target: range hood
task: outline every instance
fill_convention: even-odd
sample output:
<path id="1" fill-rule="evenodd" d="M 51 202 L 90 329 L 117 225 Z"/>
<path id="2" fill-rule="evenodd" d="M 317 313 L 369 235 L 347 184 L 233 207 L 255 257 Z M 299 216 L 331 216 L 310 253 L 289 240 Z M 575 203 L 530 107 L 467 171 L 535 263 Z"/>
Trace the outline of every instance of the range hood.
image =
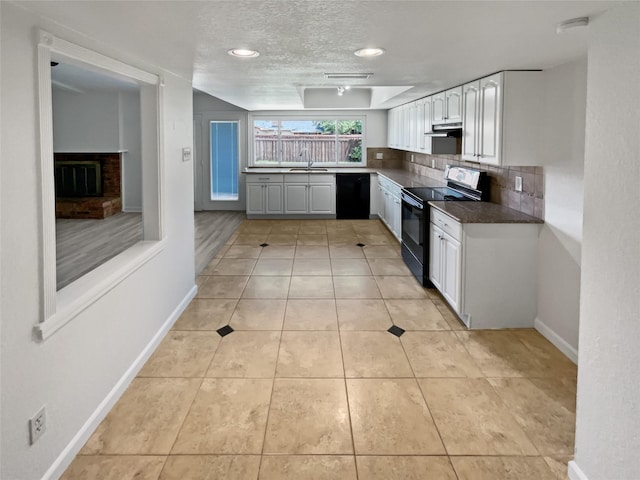
<path id="1" fill-rule="evenodd" d="M 429 132 L 425 132 L 425 135 L 436 137 L 460 137 L 462 134 L 462 122 L 457 122 L 453 123 L 441 124 L 436 124 L 432 125 L 432 130 Z"/>

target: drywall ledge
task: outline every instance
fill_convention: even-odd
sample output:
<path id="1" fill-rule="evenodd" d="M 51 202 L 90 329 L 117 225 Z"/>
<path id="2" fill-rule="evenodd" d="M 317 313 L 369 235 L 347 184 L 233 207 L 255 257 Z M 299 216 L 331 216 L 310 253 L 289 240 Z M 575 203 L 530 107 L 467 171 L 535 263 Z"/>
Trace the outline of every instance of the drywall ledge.
<path id="1" fill-rule="evenodd" d="M 77 454 L 125 391 L 176 321 L 198 292 L 195 284 L 174 310 L 159 330 L 104 399 L 43 476 L 42 480 L 58 479 L 69 466 Z"/>
<path id="2" fill-rule="evenodd" d="M 102 265 L 93 270 L 71 284 L 57 292 L 56 305 L 56 313 L 41 323 L 34 327 L 36 337 L 40 340 L 45 340 L 81 313 L 152 259 L 162 252 L 166 244 L 166 238 L 160 241 L 141 241 Z"/>

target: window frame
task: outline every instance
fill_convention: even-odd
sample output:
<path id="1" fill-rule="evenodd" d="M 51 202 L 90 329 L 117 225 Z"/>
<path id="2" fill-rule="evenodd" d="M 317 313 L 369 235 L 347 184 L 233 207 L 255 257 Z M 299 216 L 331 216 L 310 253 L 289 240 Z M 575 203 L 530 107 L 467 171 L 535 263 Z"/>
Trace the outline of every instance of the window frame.
<path id="1" fill-rule="evenodd" d="M 41 259 L 40 289 L 43 297 L 40 322 L 33 327 L 36 340 L 45 340 L 85 310 L 153 258 L 163 251 L 166 241 L 163 227 L 164 203 L 162 192 L 163 178 L 163 81 L 161 77 L 59 38 L 43 30 L 39 30 L 37 40 L 38 105 L 39 121 L 39 148 Z M 143 197 L 143 240 L 87 273 L 62 289 L 57 290 L 54 159 L 53 152 L 53 113 L 51 79 L 51 67 L 52 55 L 66 62 L 129 78 L 140 84 Z"/>
<path id="2" fill-rule="evenodd" d="M 351 120 L 360 121 L 362 126 L 361 151 L 361 162 L 348 162 L 336 160 L 335 162 L 324 162 L 316 164 L 333 168 L 366 167 L 367 162 L 366 155 L 366 116 L 361 114 L 355 115 L 351 115 L 339 114 L 341 115 L 321 113 L 316 115 L 312 114 L 254 114 L 249 116 L 248 126 L 250 130 L 249 137 L 249 167 L 265 168 L 294 167 L 299 166 L 307 161 L 295 162 L 288 161 L 283 162 L 281 157 L 278 162 L 266 163 L 256 163 L 256 151 L 255 146 L 256 138 L 254 121 L 279 121 L 281 126 L 282 121 L 311 121 L 315 120 L 324 121 L 340 121 Z M 340 135 L 336 133 L 336 142 Z M 278 137 L 280 137 L 280 128 L 278 131 Z"/>

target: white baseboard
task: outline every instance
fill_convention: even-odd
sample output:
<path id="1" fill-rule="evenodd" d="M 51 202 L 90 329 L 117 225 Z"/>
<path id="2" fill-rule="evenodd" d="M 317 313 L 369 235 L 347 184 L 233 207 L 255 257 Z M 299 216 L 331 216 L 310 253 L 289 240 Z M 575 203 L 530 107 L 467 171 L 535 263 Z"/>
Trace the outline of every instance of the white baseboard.
<path id="1" fill-rule="evenodd" d="M 142 207 L 140 206 L 123 206 L 122 211 L 126 213 L 142 213 Z"/>
<path id="2" fill-rule="evenodd" d="M 578 364 L 578 350 L 573 347 L 542 321 L 536 318 L 534 323 L 536 330 L 554 345 L 574 363 Z"/>
<path id="3" fill-rule="evenodd" d="M 194 285 L 138 356 L 116 384 L 57 458 L 41 479 L 43 480 L 58 479 L 68 467 L 83 446 L 125 391 L 129 385 L 182 313 L 197 293 L 197 286 Z"/>
<path id="4" fill-rule="evenodd" d="M 582 471 L 578 466 L 574 460 L 573 460 L 568 463 L 568 476 L 570 480 L 588 480 L 588 478 Z"/>

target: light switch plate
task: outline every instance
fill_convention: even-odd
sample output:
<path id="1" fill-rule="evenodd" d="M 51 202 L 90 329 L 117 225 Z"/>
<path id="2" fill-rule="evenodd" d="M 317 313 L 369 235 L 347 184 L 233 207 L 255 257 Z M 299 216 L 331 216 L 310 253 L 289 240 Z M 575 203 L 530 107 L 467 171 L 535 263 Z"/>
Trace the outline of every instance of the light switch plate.
<path id="1" fill-rule="evenodd" d="M 383 152 L 377 152 L 376 155 L 376 159 L 381 160 L 383 159 Z"/>
<path id="2" fill-rule="evenodd" d="M 191 161 L 191 148 L 186 147 L 182 149 L 182 160 L 183 162 L 187 162 Z"/>

